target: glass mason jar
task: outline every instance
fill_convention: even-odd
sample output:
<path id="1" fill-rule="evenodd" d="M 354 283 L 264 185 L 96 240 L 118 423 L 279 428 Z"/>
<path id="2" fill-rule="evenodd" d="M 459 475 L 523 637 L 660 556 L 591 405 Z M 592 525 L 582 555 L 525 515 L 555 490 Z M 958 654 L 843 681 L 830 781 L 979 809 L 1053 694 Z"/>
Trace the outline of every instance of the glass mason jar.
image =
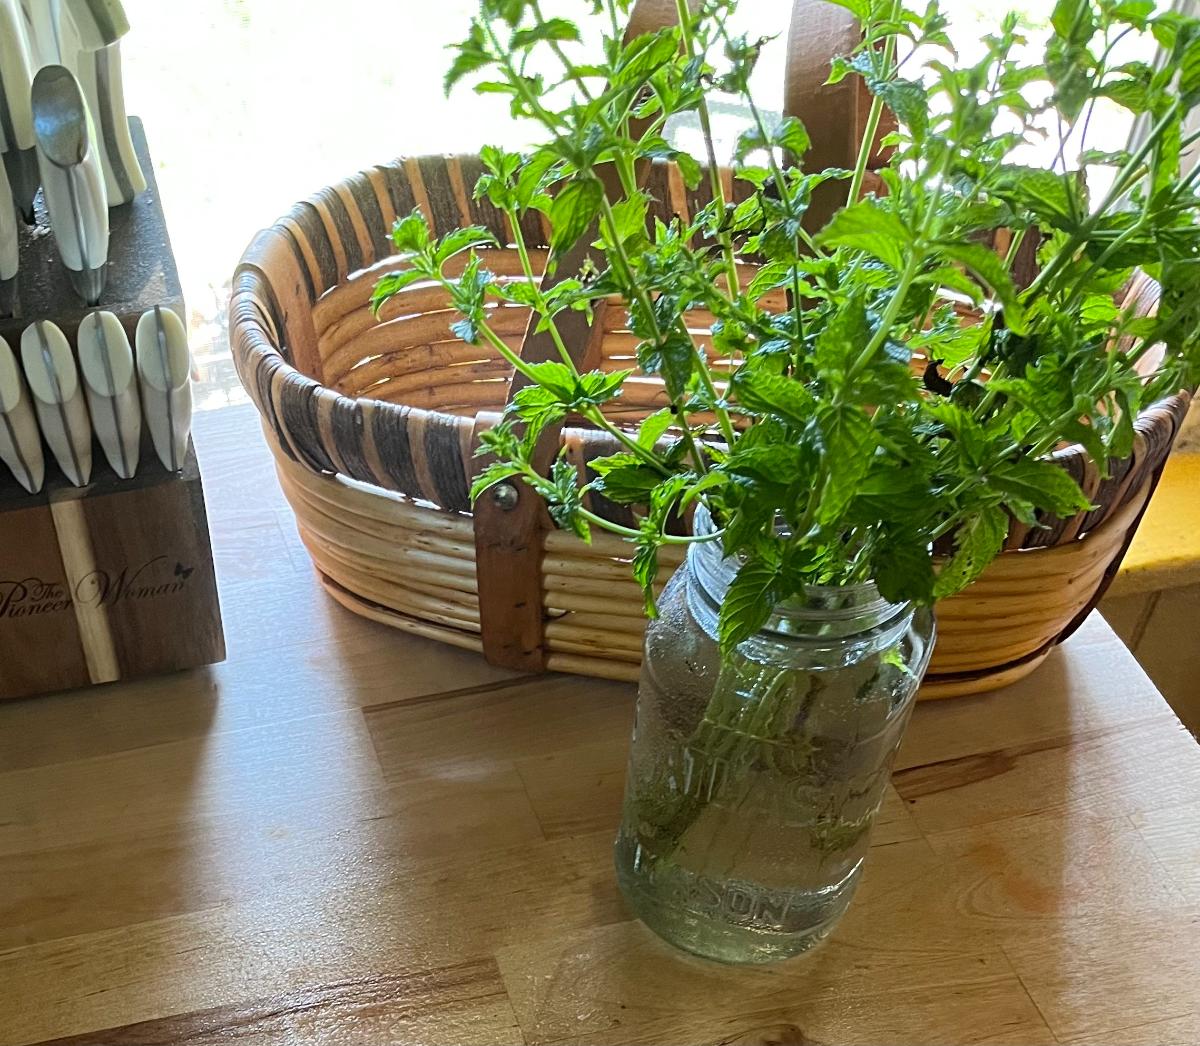
<path id="1" fill-rule="evenodd" d="M 826 936 L 846 908 L 859 878 L 870 832 L 916 692 L 932 651 L 935 626 L 931 610 L 884 601 L 874 586 L 816 587 L 776 608 L 766 626 L 722 664 L 716 640 L 719 607 L 738 566 L 713 542 L 693 545 L 659 600 L 660 617 L 649 625 L 615 861 L 620 887 L 638 916 L 661 937 L 690 952 L 726 962 L 769 962 L 802 953 Z M 702 508 L 696 518 L 697 530 L 712 526 Z"/>

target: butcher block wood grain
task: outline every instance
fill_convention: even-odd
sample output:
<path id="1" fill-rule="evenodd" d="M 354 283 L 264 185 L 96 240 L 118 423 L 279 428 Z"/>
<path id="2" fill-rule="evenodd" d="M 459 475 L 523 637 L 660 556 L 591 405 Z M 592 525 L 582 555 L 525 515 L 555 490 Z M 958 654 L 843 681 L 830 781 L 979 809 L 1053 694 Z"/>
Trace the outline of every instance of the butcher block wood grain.
<path id="1" fill-rule="evenodd" d="M 207 470 L 214 553 L 230 642 L 226 663 L 162 678 L 0 704 L 0 1044 L 251 1046 L 516 1043 L 807 1044 L 1172 1044 L 1200 1042 L 1200 750 L 1104 622 L 1095 615 L 1031 678 L 994 694 L 918 706 L 884 803 L 859 895 L 831 940 L 809 956 L 772 968 L 733 969 L 676 954 L 631 918 L 614 885 L 610 854 L 634 699 L 633 686 L 559 675 L 525 677 L 488 666 L 479 656 L 374 625 L 321 596 L 275 484 L 252 409 L 198 415 L 196 439 Z"/>

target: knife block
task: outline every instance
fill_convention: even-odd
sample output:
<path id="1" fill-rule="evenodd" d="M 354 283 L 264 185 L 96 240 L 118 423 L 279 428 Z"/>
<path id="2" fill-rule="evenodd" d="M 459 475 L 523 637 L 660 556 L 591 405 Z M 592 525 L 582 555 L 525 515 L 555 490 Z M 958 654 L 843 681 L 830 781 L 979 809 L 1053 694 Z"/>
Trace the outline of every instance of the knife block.
<path id="1" fill-rule="evenodd" d="M 122 481 L 101 462 L 91 485 L 78 489 L 56 474 L 39 495 L 29 495 L 9 481 L 0 492 L 0 698 L 11 698 L 188 668 L 224 660 L 225 649 L 201 479 L 193 448 L 181 473 L 167 473 L 145 446 L 137 477 Z"/>
<path id="2" fill-rule="evenodd" d="M 69 484 L 47 452 L 45 488 L 36 496 L 24 492 L 0 464 L 0 700 L 188 668 L 223 661 L 225 650 L 201 477 L 193 447 L 180 474 L 162 468 L 144 426 L 139 468 L 133 480 L 121 480 L 109 468 L 98 445 L 93 447 L 93 481 L 81 489 Z M 186 316 L 179 280 L 144 132 L 136 118 L 130 121 L 135 148 L 149 188 L 130 203 L 110 209 L 109 277 L 99 307 L 116 314 L 132 341 L 140 315 L 159 304 Z M 80 321 L 92 310 L 77 299 L 57 254 L 40 192 L 34 208 L 38 224 L 21 232 L 21 266 L 15 315 L 0 319 L 0 334 L 15 348 L 25 327 L 38 318 L 55 321 L 74 347 Z"/>

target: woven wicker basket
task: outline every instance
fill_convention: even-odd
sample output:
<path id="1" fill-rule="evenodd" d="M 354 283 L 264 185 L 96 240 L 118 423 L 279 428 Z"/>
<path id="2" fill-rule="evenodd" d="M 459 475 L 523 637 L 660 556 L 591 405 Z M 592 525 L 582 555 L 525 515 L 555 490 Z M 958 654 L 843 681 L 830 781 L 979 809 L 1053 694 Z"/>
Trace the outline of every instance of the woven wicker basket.
<path id="1" fill-rule="evenodd" d="M 231 339 L 240 377 L 257 405 L 302 537 L 326 589 L 348 609 L 404 630 L 483 652 L 491 662 L 526 671 L 555 670 L 633 680 L 639 671 L 644 623 L 640 594 L 629 574 L 630 546 L 603 534 L 590 546 L 552 529 L 543 508 L 526 492 L 515 506 L 485 497 L 472 515 L 468 494 L 480 429 L 493 423 L 509 396 L 510 368 L 491 349 L 459 343 L 448 328 L 456 317 L 442 289 L 416 285 L 390 301 L 377 321 L 368 304 L 376 278 L 393 267 L 388 235 L 394 219 L 419 206 L 439 235 L 466 224 L 486 225 L 503 245 L 512 239 L 501 215 L 470 192 L 482 168 L 477 156 L 411 158 L 375 167 L 313 196 L 253 241 L 236 273 L 230 313 Z M 1186 392 L 1151 408 L 1136 421 L 1136 450 L 1103 480 L 1080 446 L 1057 451 L 1056 461 L 1078 480 L 1097 508 L 1035 529 L 1014 523 L 1003 554 L 972 587 L 938 606 L 939 638 L 923 697 L 953 696 L 995 688 L 1026 675 L 1081 622 L 1103 593 L 1131 539 L 1188 406 Z M 796 0 L 801 26 L 832 17 L 844 20 L 821 33 L 792 33 L 787 107 L 825 138 L 844 140 L 818 163 L 835 165 L 857 139 L 866 115 L 860 94 L 823 86 L 831 38 L 846 31 L 842 8 Z M 632 366 L 636 344 L 619 301 L 599 306 L 593 328 L 576 331 L 583 366 L 616 369 Z M 689 192 L 672 165 L 655 164 L 646 183 L 658 217 L 689 216 L 709 202 L 706 180 Z M 607 412 L 630 427 L 666 402 L 660 381 L 635 376 Z M 585 479 L 590 460 L 618 449 L 606 434 L 568 424 L 558 438 Z M 527 308 L 495 304 L 491 323 L 512 348 L 529 353 Z M 485 266 L 505 279 L 522 279 L 515 249 L 483 251 Z M 1142 276 L 1127 291 L 1142 312 L 1154 307 L 1158 287 Z M 606 518 L 630 524 L 629 510 L 595 497 L 588 507 Z M 527 244 L 545 246 L 548 231 L 534 214 L 522 226 Z M 697 312 L 691 324 L 710 357 L 709 316 Z M 747 187 L 722 171 L 727 199 Z M 678 564 L 678 553 L 664 549 L 662 578 Z"/>
<path id="2" fill-rule="evenodd" d="M 639 670 L 643 624 L 640 596 L 628 570 L 629 546 L 603 534 L 590 546 L 538 523 L 527 532 L 507 534 L 517 545 L 531 546 L 542 564 L 533 616 L 509 605 L 522 579 L 481 573 L 468 495 L 478 431 L 506 401 L 510 368 L 489 349 L 459 343 L 447 329 L 455 316 L 443 291 L 426 287 L 404 291 L 375 320 L 368 304 L 373 283 L 397 261 L 384 255 L 394 217 L 420 206 L 440 233 L 468 222 L 488 225 L 504 243 L 503 221 L 467 192 L 480 168 L 476 157 L 409 159 L 371 169 L 316 195 L 254 240 L 237 272 L 230 314 L 234 354 L 243 381 L 261 412 L 282 483 L 324 587 L 340 602 L 360 614 L 455 645 L 486 651 L 497 663 L 632 680 Z M 990 689 L 1027 674 L 1091 609 L 1119 564 L 1188 404 L 1182 393 L 1139 417 L 1135 452 L 1104 480 L 1080 447 L 1065 448 L 1055 459 L 1079 481 L 1098 508 L 1035 530 L 1014 524 L 1004 553 L 970 589 L 938 605 L 940 638 L 923 696 L 947 696 Z M 590 349 L 604 369 L 629 367 L 637 339 L 625 329 L 621 307 L 601 309 Z M 664 404 L 663 388 L 654 379 L 634 378 L 610 415 L 630 425 Z M 650 184 L 664 216 L 705 204 L 703 192 L 688 193 L 672 168 L 659 167 Z M 568 426 L 560 439 L 577 466 L 616 449 L 602 433 Z M 496 304 L 493 326 L 519 351 L 525 334 L 527 309 Z M 499 275 L 519 279 L 515 251 L 491 250 L 484 263 Z M 628 511 L 599 499 L 589 508 L 628 524 Z M 1156 287 L 1145 278 L 1131 290 L 1150 308 Z M 545 243 L 545 230 L 533 221 L 524 233 L 532 243 Z M 709 317 L 696 315 L 694 328 L 702 332 Z M 665 577 L 678 559 L 663 561 Z"/>

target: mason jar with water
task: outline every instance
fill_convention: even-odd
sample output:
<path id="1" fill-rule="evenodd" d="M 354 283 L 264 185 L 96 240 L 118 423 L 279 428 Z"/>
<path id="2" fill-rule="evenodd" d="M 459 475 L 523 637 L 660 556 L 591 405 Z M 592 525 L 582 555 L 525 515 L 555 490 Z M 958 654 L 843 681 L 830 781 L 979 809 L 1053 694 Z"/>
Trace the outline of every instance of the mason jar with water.
<path id="1" fill-rule="evenodd" d="M 932 652 L 934 627 L 931 610 L 883 600 L 873 584 L 814 588 L 778 606 L 763 628 L 722 660 L 716 639 L 719 608 L 739 564 L 723 557 L 719 542 L 696 543 L 659 598 L 660 616 L 649 626 L 615 863 L 621 888 L 638 916 L 664 939 L 693 953 L 728 962 L 769 962 L 801 953 L 826 937 L 848 905 L 860 876 L 873 824 L 918 686 Z M 702 508 L 697 514 L 698 533 L 713 525 Z"/>

